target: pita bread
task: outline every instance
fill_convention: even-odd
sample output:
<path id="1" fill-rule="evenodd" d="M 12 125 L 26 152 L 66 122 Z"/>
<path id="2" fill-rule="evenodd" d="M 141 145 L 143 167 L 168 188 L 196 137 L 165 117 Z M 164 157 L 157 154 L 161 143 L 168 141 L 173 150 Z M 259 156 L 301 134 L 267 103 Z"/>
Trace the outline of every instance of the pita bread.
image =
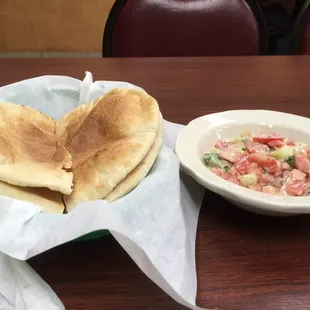
<path id="1" fill-rule="evenodd" d="M 87 116 L 83 116 L 79 107 L 65 116 L 66 121 L 60 119 L 59 126 L 60 138 L 72 156 L 72 169 L 74 176 L 74 188 L 72 194 L 63 198 L 68 211 L 82 201 L 92 200 L 105 198 L 144 158 L 154 143 L 158 131 L 160 115 L 159 108 L 156 100 L 144 92 L 130 89 L 114 89 L 90 105 L 90 111 L 84 106 Z M 83 122 L 75 122 L 76 115 L 82 118 Z M 66 124 L 67 128 L 75 128 L 67 130 L 61 128 L 61 124 Z M 71 127 L 70 118 L 74 123 Z"/>
<path id="2" fill-rule="evenodd" d="M 59 120 L 57 126 L 56 133 L 59 145 L 66 145 L 67 141 L 69 137 L 73 137 L 75 135 L 79 128 L 93 108 L 102 98 L 102 97 L 99 98 L 87 104 L 84 104 L 79 106 L 75 109 L 69 113 L 68 113 Z"/>
<path id="3" fill-rule="evenodd" d="M 15 186 L 4 182 L 0 182 L 0 195 L 7 196 L 15 199 L 27 201 L 35 204 L 41 207 L 45 212 L 50 213 L 63 213 L 64 209 L 64 205 L 62 199 L 62 194 L 58 192 L 52 191 L 46 188 L 22 187 Z"/>
<path id="4" fill-rule="evenodd" d="M 31 108 L 15 104 L 4 103 L 0 103 L 0 180 L 10 184 L 28 187 L 44 187 L 67 194 L 70 194 L 72 190 L 72 174 L 64 169 L 71 168 L 71 156 L 63 146 L 58 147 L 56 134 L 56 122 L 51 118 Z"/>
<path id="5" fill-rule="evenodd" d="M 152 167 L 156 159 L 161 148 L 163 137 L 163 121 L 161 116 L 160 127 L 154 144 L 150 150 L 140 164 L 121 181 L 105 199 L 112 202 L 124 196 L 134 189 L 147 175 Z"/>

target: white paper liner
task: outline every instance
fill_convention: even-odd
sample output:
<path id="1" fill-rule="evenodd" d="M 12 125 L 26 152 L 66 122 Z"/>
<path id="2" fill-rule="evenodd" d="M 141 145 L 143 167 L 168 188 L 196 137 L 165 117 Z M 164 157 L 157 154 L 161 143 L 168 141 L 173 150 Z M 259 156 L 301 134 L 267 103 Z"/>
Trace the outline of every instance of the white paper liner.
<path id="1" fill-rule="evenodd" d="M 63 309 L 63 306 L 49 286 L 45 284 L 25 262 L 20 262 L 15 259 L 24 260 L 90 232 L 107 228 L 145 274 L 168 294 L 178 302 L 193 309 L 199 309 L 195 304 L 197 285 L 195 262 L 195 242 L 198 216 L 204 190 L 189 177 L 179 172 L 179 162 L 173 151 L 176 137 L 182 126 L 165 121 L 164 143 L 156 162 L 150 173 L 137 188 L 123 198 L 110 204 L 101 200 L 83 203 L 68 214 L 42 214 L 39 207 L 29 203 L 0 196 L 0 250 L 1 254 L 0 305 L 4 305 L 10 295 L 18 294 L 25 302 L 17 301 L 11 309 L 35 309 L 36 300 L 24 284 L 31 280 L 40 292 L 40 299 L 46 302 L 46 309 Z M 123 82 L 93 81 L 91 73 L 87 72 L 84 81 L 62 76 L 45 76 L 23 81 L 0 88 L 0 101 L 23 104 L 37 109 L 57 119 L 80 104 L 84 104 L 102 95 L 115 87 L 126 88 L 139 88 L 131 84 Z M 9 287 L 6 279 L 11 279 L 12 283 Z M 19 278 L 14 283 L 13 278 Z"/>

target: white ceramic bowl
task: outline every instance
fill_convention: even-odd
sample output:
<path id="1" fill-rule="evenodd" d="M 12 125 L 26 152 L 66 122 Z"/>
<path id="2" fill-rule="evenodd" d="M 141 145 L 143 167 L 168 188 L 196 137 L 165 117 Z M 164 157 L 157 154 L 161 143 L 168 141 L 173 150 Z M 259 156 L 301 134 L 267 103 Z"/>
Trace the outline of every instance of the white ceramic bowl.
<path id="1" fill-rule="evenodd" d="M 176 153 L 184 170 L 205 187 L 214 192 L 222 196 L 236 205 L 253 212 L 271 215 L 289 215 L 310 213 L 310 197 L 305 196 L 301 197 L 279 196 L 258 192 L 248 189 L 225 180 L 212 173 L 205 165 L 202 160 L 203 154 L 211 149 L 219 139 L 225 140 L 229 140 L 245 131 L 251 131 L 257 134 L 261 132 L 272 131 L 294 139 L 299 142 L 310 144 L 310 119 L 294 115 L 272 111 L 256 110 L 236 110 L 202 116 L 192 121 L 178 134 L 176 145 Z"/>

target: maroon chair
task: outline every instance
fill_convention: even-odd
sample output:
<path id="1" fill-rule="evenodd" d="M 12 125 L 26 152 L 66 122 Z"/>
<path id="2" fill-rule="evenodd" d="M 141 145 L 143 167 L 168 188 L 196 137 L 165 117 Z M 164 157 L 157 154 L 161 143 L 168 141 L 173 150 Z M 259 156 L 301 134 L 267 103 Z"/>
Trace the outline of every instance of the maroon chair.
<path id="1" fill-rule="evenodd" d="M 300 10 L 296 20 L 291 40 L 291 54 L 296 55 L 310 55 L 310 0 L 306 0 L 304 4 Z"/>
<path id="2" fill-rule="evenodd" d="M 134 0 L 116 0 L 107 20 L 103 40 L 103 57 L 122 57 L 201 56 L 249 55 L 267 54 L 268 44 L 266 24 L 261 9 L 256 0 Z"/>

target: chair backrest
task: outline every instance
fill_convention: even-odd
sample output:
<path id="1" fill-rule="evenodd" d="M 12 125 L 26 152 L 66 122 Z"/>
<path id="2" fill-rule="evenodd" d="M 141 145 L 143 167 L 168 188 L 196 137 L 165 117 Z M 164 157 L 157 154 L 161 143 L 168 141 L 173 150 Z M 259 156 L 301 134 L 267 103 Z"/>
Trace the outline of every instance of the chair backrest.
<path id="1" fill-rule="evenodd" d="M 300 10 L 295 22 L 295 23 L 291 39 L 290 50 L 291 54 L 296 55 L 310 55 L 310 0 L 306 0 L 304 4 Z"/>
<path id="2" fill-rule="evenodd" d="M 116 0 L 106 23 L 103 40 L 103 57 L 132 57 L 207 56 L 250 55 L 267 54 L 267 30 L 264 18 L 257 0 Z"/>

